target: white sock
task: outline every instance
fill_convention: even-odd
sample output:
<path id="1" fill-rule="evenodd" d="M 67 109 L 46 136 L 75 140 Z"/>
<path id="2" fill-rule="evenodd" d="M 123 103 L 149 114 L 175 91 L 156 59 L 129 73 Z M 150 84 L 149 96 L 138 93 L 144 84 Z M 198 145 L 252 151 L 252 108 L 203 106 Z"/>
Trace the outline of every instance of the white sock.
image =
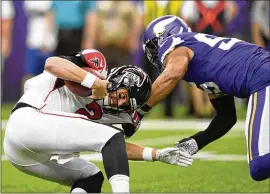
<path id="1" fill-rule="evenodd" d="M 84 189 L 80 188 L 75 188 L 70 192 L 73 193 L 87 193 Z"/>
<path id="2" fill-rule="evenodd" d="M 118 174 L 113 176 L 109 179 L 109 183 L 110 182 L 112 188 L 112 192 L 115 193 L 129 193 L 130 191 L 129 181 L 129 177 L 125 175 Z"/>

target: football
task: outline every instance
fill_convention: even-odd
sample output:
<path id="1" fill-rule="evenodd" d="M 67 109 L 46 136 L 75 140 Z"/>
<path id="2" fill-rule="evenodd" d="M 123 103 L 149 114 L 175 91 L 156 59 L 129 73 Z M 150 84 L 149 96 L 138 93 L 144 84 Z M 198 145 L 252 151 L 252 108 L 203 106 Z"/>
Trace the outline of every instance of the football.
<path id="1" fill-rule="evenodd" d="M 91 95 L 91 89 L 88 88 L 83 86 L 79 83 L 74 82 L 65 80 L 65 84 L 70 91 L 74 94 L 82 97 L 86 97 Z M 95 75 L 101 79 L 103 80 L 105 79 L 103 75 L 96 70 L 93 69 L 88 67 L 84 67 L 81 69 L 85 69 L 84 70 Z"/>

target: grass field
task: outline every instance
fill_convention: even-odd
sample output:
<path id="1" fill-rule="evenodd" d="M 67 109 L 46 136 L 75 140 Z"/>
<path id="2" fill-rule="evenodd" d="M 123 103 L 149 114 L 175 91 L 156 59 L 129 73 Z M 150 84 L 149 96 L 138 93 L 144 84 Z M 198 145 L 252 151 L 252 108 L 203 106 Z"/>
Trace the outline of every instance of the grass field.
<path id="1" fill-rule="evenodd" d="M 165 164 L 158 162 L 130 162 L 131 182 L 131 192 L 265 192 L 269 192 L 269 180 L 261 182 L 255 182 L 250 178 L 248 165 L 246 159 L 246 144 L 243 130 L 232 130 L 223 138 L 206 147 L 197 155 L 195 155 L 195 160 L 193 166 L 186 168 L 182 168 Z M 50 182 L 24 174 L 16 169 L 2 156 L 2 193 L 9 192 L 24 192 L 28 193 L 35 192 L 69 192 L 69 188 L 55 183 Z M 145 146 L 150 146 L 158 148 L 169 146 L 173 146 L 174 142 L 195 132 L 194 130 L 189 129 L 185 130 L 161 130 L 157 131 L 153 130 L 144 130 L 137 133 L 130 141 L 141 144 Z M 105 179 L 102 192 L 111 192 L 110 186 L 107 180 Z M 93 162 L 98 165 L 104 173 L 101 161 Z M 2 131 L 2 140 L 4 136 L 4 131 Z M 6 109 L 2 112 L 8 112 Z M 6 114 L 2 116 L 8 117 Z"/>

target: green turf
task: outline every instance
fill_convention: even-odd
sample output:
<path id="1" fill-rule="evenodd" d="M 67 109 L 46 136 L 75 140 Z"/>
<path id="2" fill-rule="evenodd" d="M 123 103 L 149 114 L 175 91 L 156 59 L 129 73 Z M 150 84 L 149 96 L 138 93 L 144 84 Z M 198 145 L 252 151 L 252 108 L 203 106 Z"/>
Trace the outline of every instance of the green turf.
<path id="1" fill-rule="evenodd" d="M 14 104 L 2 104 L 1 111 L 1 116 L 2 120 L 7 120 L 9 117 L 11 111 L 14 106 Z"/>
<path id="2" fill-rule="evenodd" d="M 246 161 L 208 161 L 195 159 L 193 166 L 186 169 L 157 162 L 130 162 L 131 186 L 131 192 L 220 192 L 269 192 L 269 180 L 260 182 L 256 182 L 251 179 L 249 175 L 249 168 Z M 69 187 L 63 186 L 34 177 L 30 176 L 19 171 L 15 168 L 7 161 L 2 161 L 2 175 L 1 179 L 2 183 L 2 192 L 24 192 L 28 193 L 35 192 L 69 192 Z M 140 130 L 131 139 L 126 140 L 147 146 L 159 148 L 170 146 L 174 146 L 174 142 L 196 132 L 193 130 L 186 130 L 176 131 L 168 130 L 156 131 Z M 232 130 L 222 138 L 211 144 L 205 147 L 202 151 L 213 152 L 217 154 L 235 154 L 246 155 L 246 144 L 243 130 Z M 2 109 L 2 118 L 7 120 L 10 110 L 14 105 L 5 105 Z M 152 118 L 159 114 L 162 119 L 161 106 L 158 106 L 149 117 Z M 106 178 L 105 179 L 102 192 L 111 192 L 110 186 Z M 104 173 L 102 162 L 95 162 L 101 169 Z M 2 131 L 2 140 L 4 136 L 4 131 Z"/>
<path id="3" fill-rule="evenodd" d="M 138 132 L 131 138 L 126 141 L 131 142 L 137 143 L 144 146 L 152 146 L 157 148 L 161 148 L 167 146 L 171 146 L 173 147 L 175 142 L 185 137 L 187 137 L 195 133 L 194 131 L 190 130 L 185 130 L 181 131 L 175 130 L 176 131 L 170 130 L 154 131 L 143 130 Z M 213 149 L 216 153 L 223 154 L 231 153 L 236 154 L 246 154 L 245 141 L 244 133 L 245 132 L 236 130 L 228 133 L 227 135 L 220 139 L 207 146 L 202 150 L 205 151 L 213 151 Z M 4 131 L 2 131 L 2 141 L 4 137 Z M 240 145 L 242 146 L 237 146 Z"/>
<path id="4" fill-rule="evenodd" d="M 249 176 L 248 168 L 246 162 L 230 162 L 222 161 L 218 162 L 210 161 L 196 161 L 192 167 L 186 169 L 157 162 L 152 163 L 130 162 L 131 180 L 130 178 L 131 186 L 131 192 L 269 192 L 269 181 L 257 182 L 253 181 Z M 2 192 L 68 192 L 70 188 L 33 177 L 27 175 L 20 172 L 5 161 L 2 164 Z M 110 192 L 110 186 L 107 180 L 105 179 L 102 192 Z M 95 163 L 103 170 L 101 162 Z"/>
<path id="5" fill-rule="evenodd" d="M 246 161 L 209 161 L 195 160 L 194 165 L 186 169 L 175 166 L 172 166 L 158 162 L 130 162 L 131 181 L 131 192 L 267 192 L 269 189 L 269 181 L 255 182 L 250 178 L 248 165 Z M 16 169 L 7 161 L 2 161 L 2 192 L 68 192 L 69 188 L 24 174 Z M 145 146 L 159 147 L 172 146 L 175 140 L 179 136 L 192 134 L 195 131 L 167 131 L 141 131 L 129 141 L 145 144 Z M 223 138 L 206 147 L 203 151 L 210 151 L 221 154 L 246 154 L 245 141 L 243 131 L 236 131 L 232 131 Z M 110 186 L 107 180 L 105 180 L 102 192 L 110 192 Z M 103 171 L 102 162 L 95 162 Z"/>

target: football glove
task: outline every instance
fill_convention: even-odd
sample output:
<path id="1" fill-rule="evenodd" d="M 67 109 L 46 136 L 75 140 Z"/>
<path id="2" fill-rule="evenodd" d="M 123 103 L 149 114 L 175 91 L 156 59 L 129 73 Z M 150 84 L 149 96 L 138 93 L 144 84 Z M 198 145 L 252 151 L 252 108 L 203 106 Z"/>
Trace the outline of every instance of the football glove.
<path id="1" fill-rule="evenodd" d="M 141 124 L 141 120 L 137 112 L 136 111 L 131 115 L 132 119 L 132 123 L 133 121 L 132 125 L 131 123 L 126 123 L 122 124 L 122 129 L 123 127 L 124 133 L 126 138 L 130 138 L 139 128 Z"/>
<path id="2" fill-rule="evenodd" d="M 140 108 L 136 110 L 138 111 L 136 111 L 138 115 L 140 118 L 141 120 L 151 109 L 151 107 L 146 104 L 145 104 Z"/>
<path id="3" fill-rule="evenodd" d="M 179 150 L 181 149 L 170 147 L 162 149 L 158 150 L 157 149 L 156 155 L 156 159 L 161 162 L 170 164 L 175 165 L 177 165 L 183 167 L 187 167 L 192 165 L 193 161 L 192 156 L 186 152 Z"/>
<path id="4" fill-rule="evenodd" d="M 178 142 L 176 142 L 176 147 L 180 149 L 182 151 L 189 153 L 191 155 L 193 155 L 197 153 L 198 151 L 198 146 L 196 142 L 193 138 L 185 138 L 183 139 Z"/>

